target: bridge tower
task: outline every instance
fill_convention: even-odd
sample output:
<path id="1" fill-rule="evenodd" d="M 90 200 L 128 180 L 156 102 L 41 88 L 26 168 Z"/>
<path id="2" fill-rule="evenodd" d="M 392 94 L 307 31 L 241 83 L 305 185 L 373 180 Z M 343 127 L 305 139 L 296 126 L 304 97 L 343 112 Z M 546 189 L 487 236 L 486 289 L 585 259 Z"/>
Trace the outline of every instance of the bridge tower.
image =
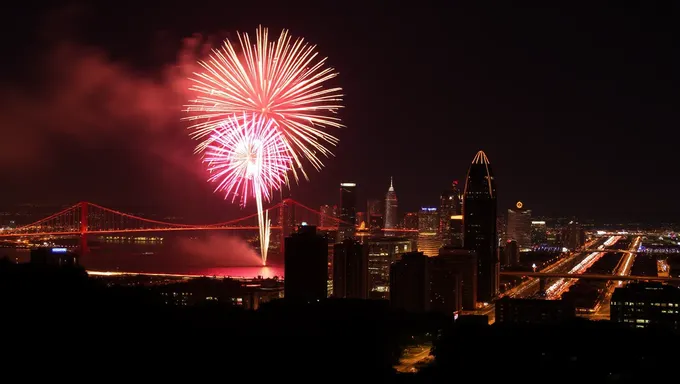
<path id="1" fill-rule="evenodd" d="M 80 232 L 79 230 L 80 236 L 80 256 L 82 257 L 86 255 L 89 251 L 87 240 L 88 222 L 88 202 L 82 202 L 78 205 L 80 205 Z"/>

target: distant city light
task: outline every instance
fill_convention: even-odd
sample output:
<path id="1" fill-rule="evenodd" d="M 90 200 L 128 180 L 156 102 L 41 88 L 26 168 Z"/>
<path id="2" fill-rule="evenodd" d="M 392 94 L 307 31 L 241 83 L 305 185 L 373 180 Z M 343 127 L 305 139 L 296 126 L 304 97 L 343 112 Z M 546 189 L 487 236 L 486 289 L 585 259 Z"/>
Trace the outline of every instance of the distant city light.
<path id="1" fill-rule="evenodd" d="M 423 207 L 422 206 L 421 211 L 432 212 L 437 211 L 437 208 L 433 207 Z"/>
<path id="2" fill-rule="evenodd" d="M 340 186 L 343 187 L 356 187 L 356 183 L 341 183 Z"/>
<path id="3" fill-rule="evenodd" d="M 67 253 L 67 248 L 52 248 L 51 251 L 53 253 Z"/>
<path id="4" fill-rule="evenodd" d="M 308 223 L 304 221 L 300 224 L 303 226 L 307 226 L 308 224 Z"/>
<path id="5" fill-rule="evenodd" d="M 544 225 L 547 223 L 544 221 L 532 221 L 531 224 L 534 225 Z"/>

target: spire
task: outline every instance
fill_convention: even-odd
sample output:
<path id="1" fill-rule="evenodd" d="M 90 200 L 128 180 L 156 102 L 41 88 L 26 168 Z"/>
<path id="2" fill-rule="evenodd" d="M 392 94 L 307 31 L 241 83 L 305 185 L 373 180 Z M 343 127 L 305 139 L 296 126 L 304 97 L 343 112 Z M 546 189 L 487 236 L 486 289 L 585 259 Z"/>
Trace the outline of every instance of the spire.
<path id="1" fill-rule="evenodd" d="M 393 178 L 391 175 L 390 182 L 390 186 L 388 190 L 388 191 L 392 192 L 394 191 L 393 182 Z"/>
<path id="2" fill-rule="evenodd" d="M 482 164 L 486 165 L 490 164 L 490 163 L 485 153 L 481 150 L 474 156 L 472 163 L 475 164 Z"/>

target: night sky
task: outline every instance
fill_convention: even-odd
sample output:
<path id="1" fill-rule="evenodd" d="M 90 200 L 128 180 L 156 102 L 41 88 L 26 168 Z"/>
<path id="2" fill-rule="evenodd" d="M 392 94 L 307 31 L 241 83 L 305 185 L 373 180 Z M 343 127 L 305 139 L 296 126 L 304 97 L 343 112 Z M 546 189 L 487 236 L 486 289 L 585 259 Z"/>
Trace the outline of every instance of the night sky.
<path id="1" fill-rule="evenodd" d="M 334 132 L 342 141 L 322 173 L 310 173 L 311 179 L 293 187 L 293 197 L 309 206 L 337 202 L 339 181 L 357 181 L 362 205 L 367 197 L 383 198 L 393 175 L 401 211 L 437 203 L 439 193 L 455 179 L 463 181 L 469 164 L 479 148 L 486 152 L 496 174 L 500 211 L 520 199 L 538 215 L 559 215 L 598 219 L 675 220 L 680 213 L 677 144 L 679 140 L 677 106 L 678 77 L 671 70 L 678 56 L 677 32 L 673 27 L 678 9 L 645 1 L 645 8 L 612 9 L 584 8 L 436 8 L 421 0 L 411 7 L 366 5 L 375 2 L 317 1 L 304 5 L 289 1 L 221 2 L 133 2 L 113 2 L 109 5 L 64 5 L 41 10 L 35 2 L 15 2 L 0 24 L 4 40 L 0 84 L 0 206 L 29 202 L 68 204 L 86 200 L 113 207 L 151 206 L 178 214 L 200 216 L 216 211 L 235 218 L 235 208 L 212 193 L 179 112 L 186 99 L 186 76 L 207 47 L 239 31 L 253 32 L 260 23 L 277 33 L 284 27 L 312 42 L 340 73 L 336 83 L 345 90 L 346 107 L 340 115 L 348 128 Z"/>

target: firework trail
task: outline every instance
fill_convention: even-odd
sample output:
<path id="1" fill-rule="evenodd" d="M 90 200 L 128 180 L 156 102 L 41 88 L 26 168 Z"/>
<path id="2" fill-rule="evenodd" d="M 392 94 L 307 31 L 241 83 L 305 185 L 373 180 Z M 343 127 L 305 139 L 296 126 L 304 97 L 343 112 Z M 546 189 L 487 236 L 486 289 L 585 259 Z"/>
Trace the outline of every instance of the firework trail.
<path id="1" fill-rule="evenodd" d="M 240 115 L 245 112 L 274 120 L 276 129 L 280 132 L 286 149 L 304 178 L 308 178 L 301 161 L 306 158 L 317 171 L 324 166 L 318 155 L 328 156 L 333 155 L 325 145 L 336 146 L 338 139 L 323 129 L 344 127 L 335 113 L 342 107 L 342 88 L 326 88 L 324 84 L 338 75 L 333 68 L 325 67 L 326 58 L 319 58 L 314 45 L 310 45 L 300 38 L 293 40 L 285 29 L 276 40 L 270 41 L 268 29 L 259 27 L 256 32 L 254 44 L 246 33 L 238 35 L 238 52 L 232 41 L 226 40 L 221 48 L 213 51 L 208 60 L 199 62 L 203 69 L 202 73 L 194 73 L 192 90 L 198 95 L 185 108 L 192 115 L 184 119 L 194 122 L 191 128 L 193 138 L 203 140 L 196 150 L 200 152 L 210 144 L 212 132 L 235 114 Z M 293 175 L 298 179 L 297 169 L 292 167 Z"/>
<path id="2" fill-rule="evenodd" d="M 270 237 L 270 221 L 267 213 L 263 209 L 263 200 L 269 201 L 273 190 L 279 190 L 287 181 L 287 172 L 292 168 L 293 162 L 282 136 L 275 127 L 273 121 L 254 114 L 249 116 L 244 113 L 239 117 L 235 115 L 222 121 L 220 126 L 214 128 L 204 150 L 203 160 L 208 166 L 208 170 L 211 174 L 209 181 L 218 183 L 215 192 L 222 191 L 227 199 L 230 195 L 232 203 L 239 197 L 241 206 L 245 206 L 249 197 L 254 198 L 257 206 L 261 253 L 264 265 L 266 263 Z"/>

